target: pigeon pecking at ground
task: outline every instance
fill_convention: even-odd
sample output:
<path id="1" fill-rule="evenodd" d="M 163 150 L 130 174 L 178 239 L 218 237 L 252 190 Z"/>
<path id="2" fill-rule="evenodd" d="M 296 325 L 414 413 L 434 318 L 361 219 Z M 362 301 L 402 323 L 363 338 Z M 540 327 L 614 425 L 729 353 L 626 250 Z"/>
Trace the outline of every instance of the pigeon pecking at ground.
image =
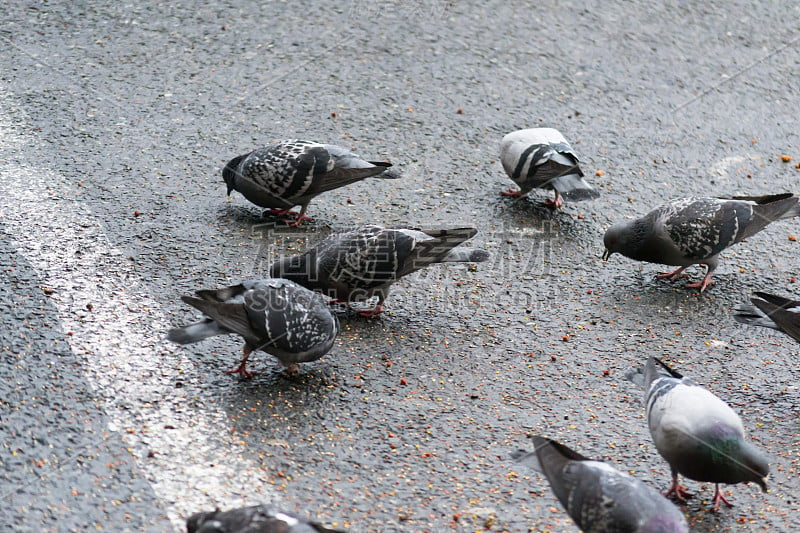
<path id="1" fill-rule="evenodd" d="M 270 208 L 269 214 L 291 218 L 297 216 L 289 225 L 298 225 L 303 219 L 311 219 L 305 215 L 309 202 L 319 194 L 371 177 L 393 179 L 401 177 L 395 172 L 387 169 L 393 165 L 383 162 L 368 162 L 339 146 L 302 140 L 285 140 L 237 157 L 228 162 L 222 172 L 229 197 L 233 190 L 237 190 L 249 201 L 263 208 Z M 297 205 L 302 206 L 299 215 L 290 210 Z"/>
<path id="2" fill-rule="evenodd" d="M 771 328 L 782 332 L 790 336 L 800 343 L 800 301 L 794 300 L 763 292 L 755 292 L 751 299 L 752 305 L 738 305 L 734 311 L 734 317 L 738 322 L 746 324 Z"/>
<path id="3" fill-rule="evenodd" d="M 254 506 L 239 508 L 223 512 L 219 510 L 208 512 L 195 513 L 187 519 L 187 533 L 341 533 L 341 530 L 327 528 L 318 523 L 306 519 L 296 514 L 280 510 L 275 507 L 266 505 Z"/>
<path id="4" fill-rule="evenodd" d="M 507 174 L 520 188 L 519 190 L 510 189 L 501 194 L 517 198 L 523 197 L 535 188 L 555 190 L 555 199 L 547 201 L 545 205 L 555 208 L 561 207 L 565 199 L 571 201 L 591 200 L 599 197 L 599 192 L 585 181 L 578 160 L 569 144 L 558 130 L 550 128 L 534 128 L 515 131 L 506 135 L 501 141 L 500 152 L 501 162 Z"/>
<path id="5" fill-rule="evenodd" d="M 456 262 L 483 262 L 489 258 L 489 253 L 480 249 L 458 246 L 478 233 L 475 228 L 425 229 L 386 228 L 375 225 L 367 225 L 347 232 L 331 235 L 315 247 L 297 256 L 283 257 L 270 266 L 270 276 L 289 279 L 312 290 L 318 291 L 338 302 L 361 302 L 377 296 L 379 301 L 372 310 L 359 312 L 362 316 L 371 317 L 383 312 L 382 304 L 388 295 L 391 285 L 402 277 L 435 263 Z"/>
<path id="6" fill-rule="evenodd" d="M 685 488 L 678 483 L 678 474 L 697 481 L 715 483 L 716 488 L 713 500 L 713 510 L 718 510 L 721 502 L 733 506 L 723 495 L 719 483 L 732 484 L 754 482 L 767 492 L 766 478 L 769 472 L 768 462 L 764 452 L 746 440 L 741 419 L 727 404 L 709 391 L 670 368 L 655 357 L 650 357 L 644 367 L 629 371 L 626 378 L 644 388 L 647 420 L 652 438 L 659 453 L 670 465 L 673 482 L 666 495 L 673 495 L 682 503 L 688 495 Z"/>
<path id="7" fill-rule="evenodd" d="M 585 533 L 613 532 L 618 533 L 688 533 L 689 529 L 685 518 L 677 507 L 654 489 L 626 473 L 620 471 L 603 462 L 588 459 L 570 448 L 553 440 L 539 436 L 533 436 L 535 450 L 531 452 L 520 450 L 512 455 L 514 459 L 544 474 L 556 496 L 569 515 Z"/>
<path id="8" fill-rule="evenodd" d="M 213 336 L 234 333 L 243 337 L 245 342 L 241 364 L 227 373 L 237 373 L 242 377 L 251 377 L 253 373 L 245 369 L 248 358 L 253 351 L 260 350 L 275 356 L 286 368 L 287 373 L 291 378 L 299 373 L 298 363 L 314 361 L 320 358 L 331 349 L 338 331 L 338 321 L 318 294 L 290 281 L 282 279 L 268 279 L 246 282 L 222 289 L 197 291 L 197 297 L 183 296 L 183 301 L 201 311 L 207 318 L 199 322 L 170 330 L 167 337 L 171 341 L 183 345 L 197 342 Z"/>
<path id="9" fill-rule="evenodd" d="M 606 260 L 615 252 L 635 260 L 679 266 L 674 272 L 658 274 L 658 278 L 678 279 L 687 267 L 696 264 L 706 265 L 707 271 L 702 281 L 690 283 L 686 287 L 699 288 L 701 292 L 712 282 L 711 276 L 718 265 L 718 254 L 728 247 L 758 233 L 773 221 L 798 216 L 800 211 L 799 199 L 791 193 L 753 197 L 711 198 L 686 198 L 674 200 L 635 220 L 618 222 L 607 230 L 604 237 L 605 251 L 602 260 Z"/>

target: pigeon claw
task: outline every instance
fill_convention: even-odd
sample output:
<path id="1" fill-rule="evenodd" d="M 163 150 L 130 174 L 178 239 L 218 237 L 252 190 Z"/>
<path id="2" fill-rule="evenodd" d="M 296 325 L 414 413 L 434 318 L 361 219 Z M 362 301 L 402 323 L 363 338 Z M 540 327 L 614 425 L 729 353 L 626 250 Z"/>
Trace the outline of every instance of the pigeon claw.
<path id="1" fill-rule="evenodd" d="M 719 484 L 716 484 L 715 494 L 713 498 L 713 510 L 718 511 L 721 503 L 723 502 L 729 507 L 733 507 L 733 504 L 729 502 L 721 492 Z"/>
<path id="2" fill-rule="evenodd" d="M 668 279 L 674 281 L 681 277 L 688 277 L 688 274 L 683 273 L 686 267 L 681 267 L 671 272 L 662 272 L 656 275 L 657 279 Z"/>
<path id="3" fill-rule="evenodd" d="M 252 352 L 252 350 L 246 347 L 243 350 L 243 354 L 242 359 L 239 365 L 235 368 L 225 371 L 229 374 L 234 374 L 238 373 L 242 379 L 248 379 L 253 377 L 254 372 L 246 370 L 246 366 L 249 356 Z"/>
<path id="4" fill-rule="evenodd" d="M 503 196 L 514 198 L 519 198 L 523 196 L 522 192 L 519 190 L 511 189 L 506 190 L 508 191 L 502 191 L 500 194 Z"/>
<path id="5" fill-rule="evenodd" d="M 555 209 L 561 208 L 564 204 L 563 200 L 557 192 L 555 198 L 552 200 L 549 199 L 544 202 L 545 206 L 550 208 Z"/>
<path id="6" fill-rule="evenodd" d="M 672 484 L 668 490 L 663 494 L 666 497 L 672 496 L 674 495 L 677 500 L 682 503 L 686 503 L 687 499 L 692 497 L 685 487 L 678 482 L 677 478 L 674 478 Z"/>
<path id="7" fill-rule="evenodd" d="M 673 472 L 672 477 L 672 483 L 668 490 L 663 494 L 666 498 L 667 497 L 674 495 L 677 500 L 682 503 L 685 503 L 687 498 L 691 498 L 691 494 L 687 491 L 686 487 L 682 486 L 679 482 L 678 475 L 676 472 Z"/>
<path id="8" fill-rule="evenodd" d="M 240 365 L 235 368 L 225 371 L 225 373 L 230 374 L 234 374 L 238 373 L 242 379 L 249 379 L 254 376 L 254 372 L 246 370 L 246 362 L 242 362 Z"/>
<path id="9" fill-rule="evenodd" d="M 365 318 L 373 318 L 380 314 L 384 311 L 382 305 L 378 304 L 372 310 L 367 310 L 359 311 L 359 315 Z"/>
<path id="10" fill-rule="evenodd" d="M 299 225 L 302 221 L 306 220 L 310 221 L 314 219 L 313 218 L 305 215 L 302 215 L 297 217 L 297 218 L 293 220 L 289 219 L 285 219 L 282 221 L 286 223 L 288 227 L 295 227 Z"/>
<path id="11" fill-rule="evenodd" d="M 687 288 L 699 288 L 699 292 L 703 292 L 707 287 L 715 283 L 715 281 L 711 279 L 711 274 L 709 271 L 704 277 L 702 281 L 698 282 L 693 282 L 686 285 Z"/>

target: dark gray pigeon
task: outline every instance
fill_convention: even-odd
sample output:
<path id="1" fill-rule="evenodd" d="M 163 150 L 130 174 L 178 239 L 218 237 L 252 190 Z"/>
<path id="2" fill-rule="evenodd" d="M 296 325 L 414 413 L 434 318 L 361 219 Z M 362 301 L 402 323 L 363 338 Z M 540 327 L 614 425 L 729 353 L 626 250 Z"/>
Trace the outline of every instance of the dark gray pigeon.
<path id="1" fill-rule="evenodd" d="M 790 193 L 766 196 L 721 198 L 685 198 L 674 200 L 635 220 L 617 222 L 607 230 L 604 237 L 605 251 L 602 260 L 606 260 L 615 252 L 635 260 L 679 266 L 674 272 L 658 274 L 659 279 L 667 278 L 674 280 L 681 276 L 684 269 L 695 264 L 707 265 L 707 272 L 702 281 L 690 283 L 686 287 L 699 288 L 701 292 L 712 282 L 711 275 L 718 265 L 718 254 L 728 247 L 756 234 L 773 221 L 798 216 L 800 212 L 797 197 Z"/>
<path id="2" fill-rule="evenodd" d="M 247 282 L 221 289 L 196 291 L 197 297 L 183 296 L 183 301 L 201 311 L 208 317 L 197 323 L 169 330 L 167 339 L 178 344 L 190 344 L 213 336 L 234 333 L 242 336 L 245 342 L 241 364 L 227 373 L 237 373 L 242 377 L 251 377 L 253 373 L 246 370 L 246 363 L 252 351 L 261 350 L 274 356 L 285 366 L 288 376 L 296 376 L 299 371 L 298 363 L 314 361 L 320 358 L 331 349 L 338 331 L 338 322 L 321 297 L 312 291 L 285 279 L 267 279 Z"/>
<path id="3" fill-rule="evenodd" d="M 482 262 L 489 258 L 488 251 L 458 246 L 478 232 L 473 228 L 431 229 L 395 229 L 372 225 L 367 225 L 347 232 L 331 235 L 315 247 L 297 256 L 283 257 L 270 266 L 270 276 L 289 279 L 308 288 L 322 293 L 338 302 L 359 302 L 378 296 L 378 301 L 373 310 L 359 312 L 364 317 L 375 316 L 383 311 L 382 305 L 388 294 L 391 285 L 402 277 L 435 263 L 454 262 Z"/>
<path id="4" fill-rule="evenodd" d="M 579 162 L 571 147 L 560 132 L 551 128 L 534 128 L 515 131 L 506 135 L 501 141 L 500 152 L 501 162 L 507 174 L 520 188 L 519 190 L 510 189 L 501 194 L 517 198 L 523 197 L 535 188 L 555 190 L 555 200 L 548 200 L 545 205 L 555 208 L 561 207 L 565 199 L 569 201 L 579 201 L 599 198 L 599 192 L 593 188 L 583 179 L 584 175 L 579 166 Z"/>
<path id="5" fill-rule="evenodd" d="M 383 162 L 368 162 L 339 146 L 302 140 L 285 140 L 237 157 L 228 162 L 222 172 L 229 196 L 235 189 L 251 202 L 263 208 L 271 208 L 270 214 L 286 217 L 297 216 L 289 225 L 296 225 L 305 219 L 310 219 L 305 215 L 309 202 L 319 194 L 371 177 L 394 179 L 400 177 L 396 172 L 386 170 L 393 165 Z M 302 206 L 299 215 L 290 210 L 297 205 Z"/>
<path id="6" fill-rule="evenodd" d="M 800 343 L 800 301 L 793 300 L 763 292 L 755 292 L 751 299 L 752 305 L 738 305 L 734 311 L 734 319 L 741 323 L 771 328 L 782 332 L 790 336 Z"/>
<path id="7" fill-rule="evenodd" d="M 187 533 L 341 533 L 341 530 L 327 528 L 318 523 L 306 519 L 296 514 L 280 510 L 276 507 L 265 505 L 259 505 L 230 510 L 223 512 L 219 510 L 208 512 L 202 512 L 191 515 L 187 520 Z"/>
<path id="8" fill-rule="evenodd" d="M 655 490 L 628 474 L 620 471 L 605 463 L 587 458 L 559 442 L 540 436 L 533 436 L 535 451 L 520 450 L 511 455 L 515 460 L 544 474 L 556 496 L 569 515 L 585 533 L 688 533 L 689 529 L 685 518 L 678 508 Z"/>
<path id="9" fill-rule="evenodd" d="M 666 495 L 673 495 L 682 503 L 689 494 L 678 482 L 678 474 L 697 481 L 715 483 L 716 488 L 713 500 L 713 507 L 716 511 L 722 502 L 733 506 L 723 495 L 719 483 L 733 484 L 755 482 L 766 492 L 767 488 L 766 481 L 769 471 L 768 461 L 764 453 L 744 438 L 744 428 L 740 417 L 724 402 L 709 391 L 670 368 L 655 357 L 650 357 L 643 367 L 631 371 L 625 376 L 631 381 L 643 387 L 645 391 L 646 414 L 651 435 L 658 452 L 671 465 L 672 483 Z"/>

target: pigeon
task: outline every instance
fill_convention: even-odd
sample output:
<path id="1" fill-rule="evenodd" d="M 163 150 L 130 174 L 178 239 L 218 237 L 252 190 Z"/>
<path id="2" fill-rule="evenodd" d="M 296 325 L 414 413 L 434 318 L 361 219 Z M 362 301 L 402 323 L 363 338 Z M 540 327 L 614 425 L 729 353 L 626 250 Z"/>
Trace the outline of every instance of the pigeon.
<path id="1" fill-rule="evenodd" d="M 275 507 L 267 505 L 248 506 L 223 512 L 218 510 L 211 512 L 202 512 L 191 515 L 187 520 L 187 533 L 342 533 L 341 530 L 327 528 L 318 523 L 306 519 L 296 514 L 280 510 Z"/>
<path id="2" fill-rule="evenodd" d="M 562 207 L 565 199 L 572 201 L 592 200 L 599 197 L 599 192 L 583 179 L 584 175 L 579 166 L 579 162 L 571 147 L 559 131 L 551 128 L 534 128 L 515 131 L 506 135 L 501 141 L 500 152 L 501 162 L 507 174 L 520 188 L 519 190 L 510 189 L 501 194 L 516 198 L 525 197 L 533 188 L 552 189 L 556 192 L 554 200 L 548 200 L 545 205 L 554 208 Z"/>
<path id="3" fill-rule="evenodd" d="M 545 475 L 554 493 L 574 522 L 586 533 L 610 532 L 615 533 L 688 533 L 689 529 L 685 517 L 677 507 L 654 489 L 628 474 L 620 471 L 603 462 L 590 459 L 554 440 L 539 436 L 533 436 L 535 451 L 520 450 L 511 455 L 516 461 L 531 467 Z"/>
<path id="4" fill-rule="evenodd" d="M 488 251 L 458 246 L 478 232 L 473 228 L 431 229 L 386 228 L 376 225 L 366 225 L 346 232 L 331 235 L 315 247 L 298 256 L 282 257 L 270 266 L 270 276 L 289 279 L 310 289 L 321 292 L 336 302 L 359 302 L 378 296 L 378 301 L 374 309 L 360 312 L 363 317 L 372 317 L 381 313 L 391 285 L 402 277 L 434 263 L 455 262 L 482 262 L 489 258 Z"/>
<path id="5" fill-rule="evenodd" d="M 734 317 L 738 322 L 751 325 L 766 327 L 778 330 L 790 336 L 800 343 L 800 301 L 793 300 L 763 292 L 755 292 L 751 299 L 752 305 L 740 305 L 736 307 Z"/>
<path id="6" fill-rule="evenodd" d="M 369 162 L 339 146 L 302 140 L 285 140 L 236 157 L 227 163 L 222 172 L 229 197 L 233 190 L 239 191 L 247 200 L 263 208 L 270 208 L 269 214 L 285 217 L 297 217 L 289 225 L 298 225 L 301 221 L 311 219 L 305 215 L 309 202 L 319 194 L 371 177 L 394 179 L 400 177 L 398 173 L 386 169 L 393 165 L 385 162 Z M 290 210 L 297 205 L 302 206 L 299 215 Z"/>
<path id="7" fill-rule="evenodd" d="M 207 317 L 199 322 L 170 330 L 166 339 L 182 345 L 198 342 L 212 336 L 235 333 L 243 337 L 245 341 L 241 364 L 227 373 L 237 373 L 244 378 L 249 378 L 254 374 L 246 369 L 248 358 L 253 351 L 260 350 L 275 356 L 286 368 L 287 374 L 292 378 L 299 373 L 298 363 L 314 361 L 320 358 L 330 350 L 338 332 L 338 321 L 320 296 L 297 284 L 285 279 L 267 279 L 247 282 L 221 289 L 196 291 L 197 297 L 183 296 L 182 301 L 199 310 Z"/>
<path id="8" fill-rule="evenodd" d="M 790 193 L 766 196 L 721 198 L 701 197 L 675 199 L 634 220 L 618 222 L 609 228 L 604 235 L 605 252 L 603 256 L 604 262 L 615 252 L 635 260 L 679 266 L 675 271 L 658 275 L 659 279 L 678 279 L 687 267 L 696 264 L 706 265 L 707 269 L 705 276 L 700 282 L 689 283 L 686 287 L 697 288 L 702 292 L 712 281 L 711 276 L 718 265 L 718 254 L 728 247 L 758 233 L 773 221 L 798 216 L 800 209 L 797 197 Z"/>
<path id="9" fill-rule="evenodd" d="M 744 439 L 744 429 L 740 417 L 724 402 L 709 391 L 670 368 L 657 358 L 651 356 L 644 366 L 628 372 L 626 378 L 644 388 L 647 419 L 651 435 L 659 454 L 671 465 L 672 483 L 665 496 L 673 495 L 682 503 L 689 494 L 678 482 L 679 474 L 697 481 L 715 483 L 716 488 L 713 500 L 713 509 L 718 511 L 721 501 L 730 507 L 731 503 L 724 497 L 720 489 L 720 483 L 732 484 L 755 482 L 767 493 L 768 461 L 763 451 Z"/>

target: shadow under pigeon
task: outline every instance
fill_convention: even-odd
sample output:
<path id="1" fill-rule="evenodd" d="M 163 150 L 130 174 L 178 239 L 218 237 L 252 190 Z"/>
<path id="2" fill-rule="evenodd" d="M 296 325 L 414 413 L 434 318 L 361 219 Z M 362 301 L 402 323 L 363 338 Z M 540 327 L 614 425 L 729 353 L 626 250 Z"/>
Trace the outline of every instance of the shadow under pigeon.
<path id="1" fill-rule="evenodd" d="M 530 195 L 516 199 L 501 199 L 501 203 L 497 206 L 496 215 L 502 216 L 504 213 L 510 216 L 518 216 L 522 215 L 529 216 L 536 216 L 536 218 L 548 220 L 558 219 L 564 216 L 569 216 L 568 210 L 566 213 L 563 208 L 559 209 L 555 209 L 547 206 L 544 197 L 530 196 Z"/>
<path id="2" fill-rule="evenodd" d="M 285 218 L 267 213 L 267 211 L 259 208 L 255 208 L 227 204 L 219 208 L 217 214 L 218 220 L 222 222 L 229 222 L 231 226 L 261 226 L 265 229 L 269 228 L 275 231 L 289 233 L 332 228 L 330 224 L 315 217 L 310 220 L 305 220 L 297 226 L 291 226 L 287 223 Z"/>

